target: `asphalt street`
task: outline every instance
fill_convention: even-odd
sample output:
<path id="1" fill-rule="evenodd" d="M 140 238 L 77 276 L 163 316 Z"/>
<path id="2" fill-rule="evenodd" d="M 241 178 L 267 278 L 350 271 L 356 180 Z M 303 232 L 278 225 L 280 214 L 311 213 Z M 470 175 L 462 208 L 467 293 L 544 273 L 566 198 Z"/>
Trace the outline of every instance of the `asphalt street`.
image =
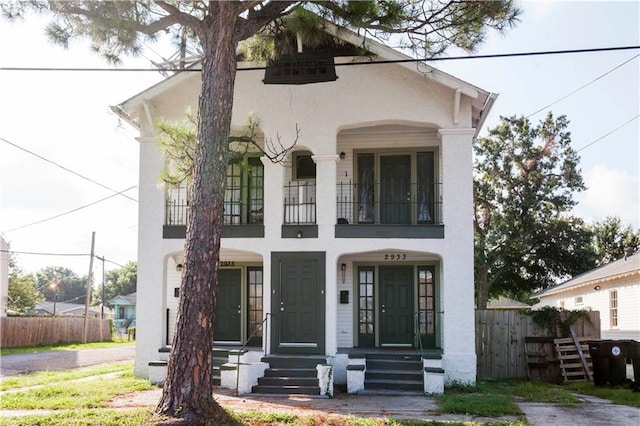
<path id="1" fill-rule="evenodd" d="M 120 361 L 133 360 L 135 356 L 135 345 L 110 348 L 96 349 L 66 350 L 34 353 L 27 353 L 4 355 L 0 355 L 0 377 L 4 377 L 24 373 L 38 371 L 58 371 L 89 366 L 97 364 Z"/>

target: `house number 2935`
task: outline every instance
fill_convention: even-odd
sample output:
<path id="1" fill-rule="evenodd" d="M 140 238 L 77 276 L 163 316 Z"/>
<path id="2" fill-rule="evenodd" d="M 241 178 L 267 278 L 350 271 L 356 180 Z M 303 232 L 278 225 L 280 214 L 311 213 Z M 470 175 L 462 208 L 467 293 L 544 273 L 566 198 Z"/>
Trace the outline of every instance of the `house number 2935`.
<path id="1" fill-rule="evenodd" d="M 406 253 L 388 253 L 384 255 L 384 260 L 405 260 L 408 258 L 407 257 Z"/>

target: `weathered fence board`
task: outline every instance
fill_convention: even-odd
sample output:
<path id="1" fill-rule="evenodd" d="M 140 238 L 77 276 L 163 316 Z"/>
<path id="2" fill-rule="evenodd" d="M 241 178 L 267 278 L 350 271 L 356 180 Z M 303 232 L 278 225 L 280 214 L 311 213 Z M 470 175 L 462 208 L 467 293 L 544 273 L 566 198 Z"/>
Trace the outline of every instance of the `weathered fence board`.
<path id="1" fill-rule="evenodd" d="M 542 337 L 547 336 L 546 331 L 541 327 L 535 324 L 532 317 L 524 312 L 515 310 L 476 310 L 476 337 L 477 375 L 481 378 L 526 378 L 528 373 L 525 337 Z M 600 338 L 600 315 L 598 311 L 590 311 L 588 319 L 581 318 L 576 321 L 574 328 L 578 337 L 585 337 Z"/>
<path id="2" fill-rule="evenodd" d="M 72 317 L 3 317 L 0 321 L 0 347 L 5 348 L 49 345 L 59 343 L 83 342 L 84 318 Z M 90 318 L 87 322 L 87 342 L 112 340 L 109 320 Z"/>

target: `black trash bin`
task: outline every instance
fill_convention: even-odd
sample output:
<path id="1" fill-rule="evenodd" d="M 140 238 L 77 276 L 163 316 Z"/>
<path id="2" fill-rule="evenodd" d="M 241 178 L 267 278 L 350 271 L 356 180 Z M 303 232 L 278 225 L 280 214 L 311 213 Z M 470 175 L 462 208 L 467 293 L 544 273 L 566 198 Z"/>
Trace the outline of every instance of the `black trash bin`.
<path id="1" fill-rule="evenodd" d="M 592 359 L 594 382 L 595 386 L 604 386 L 608 383 L 614 386 L 621 384 L 625 381 L 626 375 L 625 355 L 627 343 L 615 340 L 601 340 L 599 341 L 589 341 L 589 351 Z"/>
<path id="2" fill-rule="evenodd" d="M 640 342 L 633 340 L 628 340 L 626 344 L 625 356 L 631 359 L 633 367 L 634 376 L 634 380 L 636 387 L 640 386 Z"/>

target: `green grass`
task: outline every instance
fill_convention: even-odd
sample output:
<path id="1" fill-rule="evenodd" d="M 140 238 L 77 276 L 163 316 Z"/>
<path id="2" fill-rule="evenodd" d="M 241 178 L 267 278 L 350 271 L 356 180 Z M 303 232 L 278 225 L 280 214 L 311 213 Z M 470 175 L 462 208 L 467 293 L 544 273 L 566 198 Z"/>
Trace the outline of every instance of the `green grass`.
<path id="1" fill-rule="evenodd" d="M 93 409 L 89 410 L 67 411 L 49 415 L 32 415 L 10 418 L 0 418 L 0 426 L 111 426 L 115 425 L 122 426 L 140 426 L 148 424 L 147 421 L 150 417 L 150 410 L 146 409 L 120 410 L 110 410 Z"/>
<path id="2" fill-rule="evenodd" d="M 628 385 L 622 385 L 613 387 L 609 386 L 600 387 L 596 386 L 591 382 L 583 382 L 579 383 L 574 383 L 564 386 L 569 390 L 576 393 L 595 396 L 604 399 L 610 400 L 615 404 L 623 405 L 640 408 L 640 393 L 632 391 Z"/>
<path id="3" fill-rule="evenodd" d="M 134 377 L 132 372 L 127 372 L 119 376 L 111 378 L 97 378 L 87 381 L 58 381 L 45 386 L 19 392 L 5 393 L 0 401 L 0 408 L 12 410 L 19 409 L 81 409 L 105 407 L 108 401 L 115 396 L 137 391 L 154 388 L 148 380 L 139 379 Z"/>
<path id="4" fill-rule="evenodd" d="M 31 347 L 7 348 L 0 348 L 0 355 L 6 355 L 28 353 L 32 353 L 67 350 L 92 349 L 106 348 L 124 346 L 130 346 L 136 343 L 133 341 L 129 341 L 115 337 L 113 340 L 101 342 L 79 343 L 63 343 L 52 345 L 47 345 Z"/>
<path id="5" fill-rule="evenodd" d="M 74 380 L 92 376 L 113 373 L 131 371 L 132 367 L 132 362 L 121 362 L 119 363 L 110 363 L 88 368 L 60 371 L 57 372 L 53 371 L 29 373 L 13 376 L 9 376 L 3 379 L 0 385 L 0 391 L 18 388 L 22 388 L 48 384 L 58 381 L 63 381 Z"/>

